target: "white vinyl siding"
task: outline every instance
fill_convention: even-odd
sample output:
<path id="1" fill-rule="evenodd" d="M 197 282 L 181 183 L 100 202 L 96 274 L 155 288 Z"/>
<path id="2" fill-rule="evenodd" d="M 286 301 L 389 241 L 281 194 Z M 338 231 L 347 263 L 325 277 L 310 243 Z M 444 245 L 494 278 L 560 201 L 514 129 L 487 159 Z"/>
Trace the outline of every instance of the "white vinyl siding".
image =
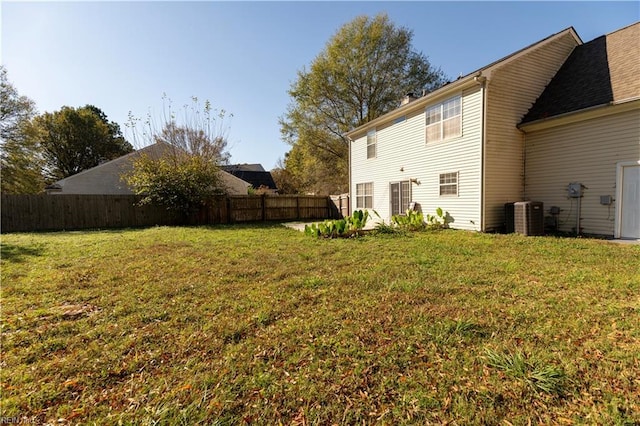
<path id="1" fill-rule="evenodd" d="M 391 189 L 390 183 L 410 181 L 410 201 L 418 203 L 423 214 L 433 214 L 438 206 L 448 212 L 455 220 L 450 227 L 461 229 L 479 230 L 480 222 L 481 110 L 482 100 L 480 87 L 476 83 L 461 91 L 460 102 L 462 136 L 446 143 L 425 144 L 425 108 L 408 112 L 404 121 L 394 124 L 392 119 L 387 123 L 376 126 L 377 144 L 377 159 L 366 159 L 367 136 L 363 135 L 351 143 L 351 191 L 356 194 L 356 183 L 373 182 L 373 210 L 379 213 L 382 219 L 388 222 L 392 216 Z M 464 185 L 458 184 L 459 197 L 440 197 L 439 177 L 442 172 L 458 171 L 460 176 L 464 176 Z M 442 100 L 436 100 L 435 104 L 442 104 Z"/>
<path id="2" fill-rule="evenodd" d="M 361 209 L 369 209 L 373 207 L 373 183 L 370 182 L 366 183 L 360 183 L 356 185 L 356 208 Z"/>
<path id="3" fill-rule="evenodd" d="M 457 96 L 440 104 L 428 107 L 425 112 L 426 124 L 426 143 L 434 142 L 462 136 L 462 120 L 461 97 Z"/>
<path id="4" fill-rule="evenodd" d="M 487 120 L 485 150 L 485 215 L 484 231 L 500 229 L 504 222 L 504 203 L 524 200 L 524 135 L 515 127 L 540 95 L 576 45 L 575 39 L 567 33 L 506 63 L 495 70 L 488 81 L 486 108 Z"/>
<path id="5" fill-rule="evenodd" d="M 376 131 L 375 129 L 370 131 L 367 134 L 367 157 L 368 159 L 375 158 L 376 156 L 376 141 L 377 143 L 376 135 Z"/>
<path id="6" fill-rule="evenodd" d="M 599 234 L 613 236 L 616 214 L 616 202 L 610 206 L 600 204 L 600 196 L 607 195 L 617 198 L 616 177 L 618 163 L 631 163 L 640 161 L 640 111 L 636 110 L 608 116 L 527 133 L 525 138 L 526 158 L 526 175 L 525 198 L 543 202 L 546 213 L 551 206 L 557 206 L 562 209 L 559 216 L 560 230 L 572 232 L 576 224 L 577 200 L 567 198 L 567 187 L 570 182 L 579 182 L 586 186 L 581 201 L 581 227 L 583 232 L 589 234 Z"/>
<path id="7" fill-rule="evenodd" d="M 571 29 L 544 40 L 484 69 L 482 77 L 486 78 L 483 90 L 478 82 L 463 82 L 448 91 L 446 87 L 415 101 L 421 106 L 405 107 L 406 121 L 393 125 L 393 119 L 376 122 L 377 137 L 376 152 L 378 158 L 366 160 L 366 135 L 359 135 L 350 148 L 350 189 L 355 192 L 355 182 L 374 181 L 374 196 L 373 207 L 385 221 L 390 218 L 390 182 L 411 181 L 411 196 L 425 214 L 433 213 L 438 206 L 450 213 L 453 228 L 488 231 L 501 228 L 504 220 L 504 203 L 523 200 L 524 194 L 524 135 L 516 126 L 578 43 Z M 440 196 L 440 174 L 456 170 L 463 179 L 457 182 L 458 196 Z M 445 107 L 445 103 L 459 98 L 459 107 L 455 101 Z M 483 93 L 486 93 L 483 118 Z"/>

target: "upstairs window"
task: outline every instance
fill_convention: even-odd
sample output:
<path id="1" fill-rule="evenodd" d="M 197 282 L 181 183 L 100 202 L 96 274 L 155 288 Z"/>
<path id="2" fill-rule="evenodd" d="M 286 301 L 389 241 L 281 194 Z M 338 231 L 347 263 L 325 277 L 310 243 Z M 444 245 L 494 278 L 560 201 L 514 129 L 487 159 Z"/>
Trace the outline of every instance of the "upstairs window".
<path id="1" fill-rule="evenodd" d="M 374 158 L 376 157 L 376 152 L 377 138 L 376 131 L 375 129 L 370 131 L 367 134 L 367 159 Z"/>
<path id="2" fill-rule="evenodd" d="M 457 96 L 437 105 L 432 106 L 426 109 L 426 143 L 444 140 L 462 135 L 461 114 L 461 97 Z"/>

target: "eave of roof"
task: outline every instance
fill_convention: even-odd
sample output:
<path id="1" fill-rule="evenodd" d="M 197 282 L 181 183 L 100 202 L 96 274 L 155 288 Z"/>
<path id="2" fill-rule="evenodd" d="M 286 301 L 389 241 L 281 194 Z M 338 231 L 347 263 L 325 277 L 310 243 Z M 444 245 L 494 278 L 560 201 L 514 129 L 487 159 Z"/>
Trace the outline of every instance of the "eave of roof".
<path id="1" fill-rule="evenodd" d="M 524 123 L 517 125 L 517 128 L 527 133 L 582 121 L 630 111 L 640 109 L 640 97 L 628 99 L 620 101 L 614 101 L 607 103 L 593 106 L 579 110 L 572 111 L 561 114 Z"/>

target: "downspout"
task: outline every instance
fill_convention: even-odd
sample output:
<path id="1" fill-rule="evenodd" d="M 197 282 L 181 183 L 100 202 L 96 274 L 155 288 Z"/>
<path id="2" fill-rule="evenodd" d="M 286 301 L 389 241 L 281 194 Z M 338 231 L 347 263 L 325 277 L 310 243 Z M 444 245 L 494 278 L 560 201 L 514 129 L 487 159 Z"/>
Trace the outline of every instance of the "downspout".
<path id="1" fill-rule="evenodd" d="M 480 173 L 481 178 L 480 183 L 480 231 L 485 232 L 485 223 L 486 219 L 485 208 L 485 167 L 486 157 L 485 159 L 486 152 L 485 148 L 486 138 L 486 94 L 487 86 L 486 88 L 487 79 L 485 76 L 479 75 L 473 78 L 476 83 L 480 84 L 482 95 L 481 116 L 482 114 L 481 125 L 481 142 L 480 146 L 481 150 L 480 160 L 481 158 Z"/>
<path id="2" fill-rule="evenodd" d="M 522 180 L 522 190 L 521 192 L 522 196 L 522 200 L 527 200 L 527 177 L 526 164 L 527 166 L 526 157 L 526 134 L 523 130 L 519 129 L 521 133 L 522 145 L 522 169 L 523 173 Z"/>
<path id="3" fill-rule="evenodd" d="M 349 148 L 348 151 L 348 207 L 348 215 L 352 214 L 352 189 L 351 164 L 352 164 L 351 160 L 352 152 L 351 154 L 352 149 L 352 145 L 353 141 L 348 137 L 347 139 Z"/>

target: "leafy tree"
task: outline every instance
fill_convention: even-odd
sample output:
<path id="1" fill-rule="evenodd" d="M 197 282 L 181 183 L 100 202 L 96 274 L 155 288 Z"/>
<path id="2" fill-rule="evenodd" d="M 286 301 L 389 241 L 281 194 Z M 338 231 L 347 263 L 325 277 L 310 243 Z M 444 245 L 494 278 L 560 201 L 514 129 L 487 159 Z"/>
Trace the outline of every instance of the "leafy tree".
<path id="1" fill-rule="evenodd" d="M 162 205 L 169 209 L 182 214 L 186 217 L 214 196 L 224 193 L 223 186 L 220 178 L 219 167 L 202 156 L 194 155 L 174 149 L 170 149 L 165 156 L 159 158 L 143 155 L 134 160 L 132 172 L 124 175 L 125 182 L 132 188 L 135 193 L 143 196 L 141 203 L 152 203 Z"/>
<path id="2" fill-rule="evenodd" d="M 74 108 L 65 106 L 59 111 L 44 114 L 34 118 L 33 123 L 35 127 L 35 138 L 42 151 L 45 162 L 45 176 L 50 180 L 62 179 L 116 158 L 133 151 L 133 147 L 122 136 L 117 124 L 108 122 L 104 113 L 95 106 L 88 105 L 80 108 Z"/>
<path id="3" fill-rule="evenodd" d="M 301 70 L 289 91 L 292 100 L 284 117 L 280 121 L 283 139 L 291 144 L 313 169 L 291 172 L 295 174 L 312 172 L 311 181 L 305 190 L 322 193 L 331 192 L 343 192 L 347 190 L 348 161 L 348 142 L 345 133 L 397 107 L 401 98 L 408 93 L 419 93 L 423 90 L 431 91 L 444 84 L 444 74 L 439 70 L 432 67 L 424 54 L 414 50 L 411 43 L 413 32 L 403 27 L 396 27 L 384 13 L 371 18 L 366 16 L 358 17 L 345 25 L 330 39 L 325 48 L 312 62 L 309 70 Z M 335 179 L 322 181 L 331 177 Z"/>
<path id="4" fill-rule="evenodd" d="M 143 196 L 141 203 L 156 203 L 182 215 L 186 219 L 196 210 L 212 200 L 213 196 L 225 193 L 224 183 L 221 178 L 219 165 L 226 163 L 230 157 L 226 150 L 227 141 L 224 123 L 226 112 L 214 110 L 208 101 L 204 105 L 202 115 L 197 98 L 192 98 L 193 103 L 190 107 L 185 106 L 185 124 L 178 124 L 171 112 L 161 130 L 155 130 L 150 119 L 143 125 L 143 129 L 138 128 L 138 120 L 131 118 L 130 125 L 136 140 L 143 145 L 160 144 L 164 147 L 162 155 L 157 156 L 141 155 L 134 161 L 132 170 L 121 177 L 136 194 Z"/>
<path id="5" fill-rule="evenodd" d="M 278 194 L 297 194 L 302 192 L 303 184 L 293 172 L 292 174 L 292 167 L 287 168 L 286 161 L 290 155 L 288 152 L 285 156 L 285 160 L 279 159 L 274 169 L 270 172 L 278 190 Z"/>
<path id="6" fill-rule="evenodd" d="M 130 152 L 134 149 L 129 142 L 125 139 L 123 135 L 120 127 L 118 123 L 111 121 L 109 121 L 106 115 L 102 110 L 95 106 L 91 105 L 86 105 L 85 108 L 92 111 L 99 117 L 101 121 L 109 127 L 111 136 L 112 136 L 114 145 L 120 147 L 121 152 Z"/>
<path id="7" fill-rule="evenodd" d="M 35 105 L 33 101 L 25 96 L 20 96 L 14 86 L 8 81 L 6 68 L 0 65 L 0 130 L 1 150 L 0 159 L 2 171 L 1 182 L 2 193 L 37 193 L 42 191 L 44 187 L 44 181 L 41 174 L 42 166 L 42 160 L 39 154 L 37 145 L 33 138 L 33 129 L 29 122 L 36 113 Z"/>

